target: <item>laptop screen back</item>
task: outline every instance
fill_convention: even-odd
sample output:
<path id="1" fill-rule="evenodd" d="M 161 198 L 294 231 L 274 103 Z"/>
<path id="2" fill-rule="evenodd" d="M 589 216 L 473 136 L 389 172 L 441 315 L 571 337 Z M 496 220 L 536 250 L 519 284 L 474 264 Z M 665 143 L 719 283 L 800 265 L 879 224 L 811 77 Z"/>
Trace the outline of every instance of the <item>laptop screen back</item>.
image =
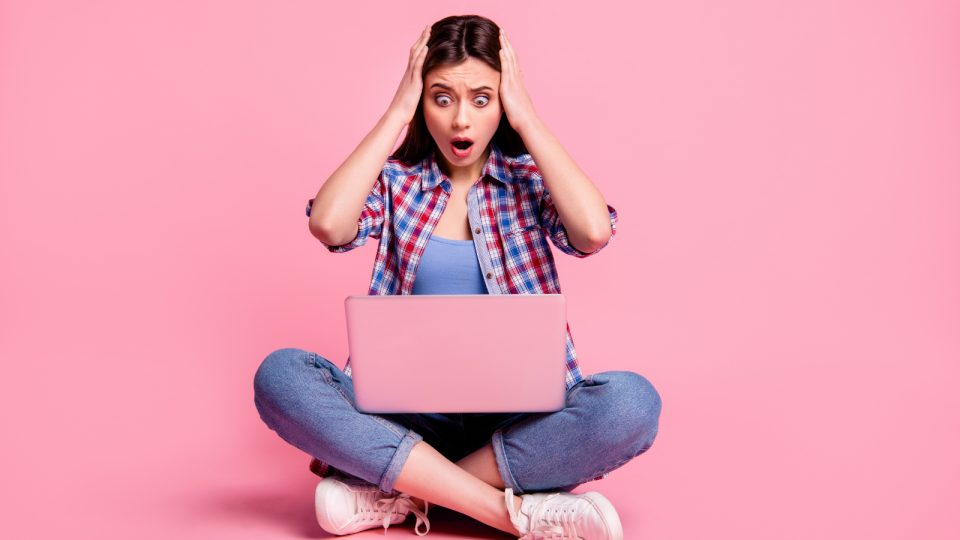
<path id="1" fill-rule="evenodd" d="M 345 301 L 351 369 L 357 409 L 369 413 L 409 413 L 550 412 L 562 409 L 565 403 L 566 343 L 566 304 L 564 295 L 394 295 L 390 296 L 350 296 Z"/>

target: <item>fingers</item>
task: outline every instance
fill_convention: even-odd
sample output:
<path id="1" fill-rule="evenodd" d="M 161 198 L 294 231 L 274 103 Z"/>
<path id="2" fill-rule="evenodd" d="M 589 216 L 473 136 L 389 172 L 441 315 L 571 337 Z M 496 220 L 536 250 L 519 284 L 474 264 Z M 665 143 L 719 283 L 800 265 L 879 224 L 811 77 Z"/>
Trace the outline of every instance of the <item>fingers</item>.
<path id="1" fill-rule="evenodd" d="M 500 37 L 500 41 L 501 47 L 500 51 L 501 65 L 501 76 L 509 76 L 512 70 L 511 61 L 508 51 L 506 47 L 505 36 L 501 30 Z"/>
<path id="2" fill-rule="evenodd" d="M 411 48 L 410 52 L 411 54 L 411 58 L 415 56 L 416 54 L 422 47 L 426 42 L 428 38 L 431 29 L 430 25 L 427 25 L 420 35 L 417 40 Z"/>
<path id="3" fill-rule="evenodd" d="M 409 77 L 409 81 L 415 84 L 421 80 L 421 74 L 422 66 L 425 60 L 427 49 L 426 44 L 429 39 L 431 28 L 429 24 L 424 30 L 418 40 L 412 47 L 410 52 L 410 56 L 406 72 L 405 77 Z"/>
<path id="4" fill-rule="evenodd" d="M 518 58 L 512 44 L 504 31 L 501 29 L 500 33 L 501 51 L 501 59 L 503 66 L 503 72 L 507 72 L 511 75 L 516 75 L 518 71 Z"/>
<path id="5" fill-rule="evenodd" d="M 412 62 L 416 59 L 418 55 L 422 53 L 424 46 L 428 40 L 431 28 L 428 24 L 418 39 L 410 49 L 410 61 Z"/>
<path id="6" fill-rule="evenodd" d="M 424 64 L 427 53 L 427 45 L 422 45 L 419 52 L 413 64 L 413 72 L 412 74 L 415 80 L 421 79 L 421 73 L 423 64 Z"/>
<path id="7" fill-rule="evenodd" d="M 514 64 L 518 64 L 519 60 L 518 56 L 511 41 L 505 32 L 501 30 L 501 41 L 503 42 L 505 51 L 506 51 L 508 56 L 510 57 Z"/>
<path id="8" fill-rule="evenodd" d="M 502 32 L 503 40 L 505 42 L 508 53 L 511 57 L 515 65 L 518 65 L 519 59 L 511 41 L 505 32 Z"/>

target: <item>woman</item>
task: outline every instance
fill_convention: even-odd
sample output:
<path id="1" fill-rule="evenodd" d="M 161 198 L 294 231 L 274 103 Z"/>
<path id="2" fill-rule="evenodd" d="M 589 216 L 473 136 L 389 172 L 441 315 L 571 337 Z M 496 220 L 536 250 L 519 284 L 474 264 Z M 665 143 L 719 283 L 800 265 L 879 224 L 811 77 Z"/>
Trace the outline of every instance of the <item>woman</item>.
<path id="1" fill-rule="evenodd" d="M 407 70 L 388 111 L 308 204 L 310 231 L 332 252 L 344 252 L 364 244 L 369 237 L 380 238 L 369 294 L 532 294 L 561 292 L 547 236 L 562 252 L 583 258 L 601 250 L 616 232 L 616 214 L 536 114 L 509 38 L 492 21 L 478 16 L 447 17 L 426 28 L 411 49 Z M 451 414 L 367 415 L 355 410 L 349 364 L 342 370 L 316 353 L 286 348 L 268 355 L 255 377 L 255 400 L 262 419 L 284 439 L 313 456 L 325 473 L 316 493 L 317 520 L 328 533 L 346 534 L 402 522 L 411 512 L 417 516 L 416 533 L 429 532 L 428 504 L 447 507 L 514 535 L 536 538 L 622 539 L 621 523 L 611 503 L 597 492 L 572 496 L 568 491 L 585 482 L 607 474 L 648 449 L 656 436 L 660 409 L 658 392 L 643 377 L 629 372 L 608 372 L 582 378 L 567 328 L 567 408 L 551 414 Z M 409 128 L 395 155 L 389 155 L 404 126 Z"/>

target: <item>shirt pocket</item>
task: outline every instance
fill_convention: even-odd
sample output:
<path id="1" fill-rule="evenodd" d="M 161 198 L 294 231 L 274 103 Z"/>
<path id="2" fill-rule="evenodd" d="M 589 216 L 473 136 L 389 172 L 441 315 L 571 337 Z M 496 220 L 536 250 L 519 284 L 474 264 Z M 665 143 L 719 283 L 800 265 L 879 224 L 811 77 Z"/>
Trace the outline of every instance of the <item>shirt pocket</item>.
<path id="1" fill-rule="evenodd" d="M 519 227 L 509 232 L 508 233 L 508 238 L 512 238 L 516 235 L 521 235 L 530 231 L 535 230 L 540 230 L 540 225 L 532 225 L 525 227 Z"/>
<path id="2" fill-rule="evenodd" d="M 538 224 L 525 227 L 520 227 L 508 232 L 506 246 L 508 266 L 512 268 L 526 268 L 532 263 L 539 263 L 542 259 L 549 258 L 549 248 L 546 243 L 546 238 L 542 229 Z"/>

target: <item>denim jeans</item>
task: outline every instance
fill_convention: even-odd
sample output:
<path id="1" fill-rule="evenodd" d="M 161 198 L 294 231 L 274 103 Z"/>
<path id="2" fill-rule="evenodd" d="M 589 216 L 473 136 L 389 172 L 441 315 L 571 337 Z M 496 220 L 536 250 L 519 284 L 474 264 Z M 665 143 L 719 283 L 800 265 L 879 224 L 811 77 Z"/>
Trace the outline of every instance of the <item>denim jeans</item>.
<path id="1" fill-rule="evenodd" d="M 651 447 L 657 432 L 662 400 L 652 385 L 643 377 L 631 372 L 606 372 L 589 376 L 567 391 L 565 409 L 551 413 L 431 414 L 364 414 L 355 409 L 352 379 L 331 362 L 313 352 L 296 349 L 281 349 L 270 354 L 259 367 L 254 379 L 255 403 L 263 421 L 286 441 L 314 457 L 350 475 L 371 482 L 387 493 L 391 491 L 413 446 L 423 440 L 454 462 L 491 442 L 502 481 L 516 493 L 563 490 L 568 491 L 585 482 L 618 468 Z"/>

